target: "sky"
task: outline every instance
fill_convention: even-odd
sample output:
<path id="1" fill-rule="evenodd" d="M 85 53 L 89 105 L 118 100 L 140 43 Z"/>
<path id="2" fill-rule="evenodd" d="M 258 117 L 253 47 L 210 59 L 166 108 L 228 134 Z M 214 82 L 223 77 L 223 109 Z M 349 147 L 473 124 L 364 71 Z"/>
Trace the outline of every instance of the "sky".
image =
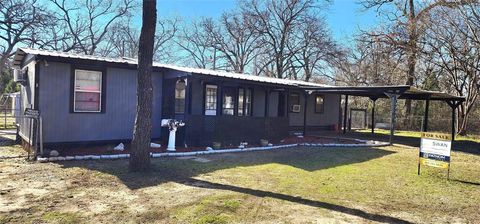
<path id="1" fill-rule="evenodd" d="M 363 10 L 361 5 L 358 4 L 356 0 L 332 0 L 332 2 L 325 11 L 325 17 L 334 38 L 339 43 L 351 46 L 354 34 L 360 30 L 358 29 L 366 29 L 373 26 L 379 22 L 377 18 L 376 13 L 372 10 L 367 11 Z M 219 17 L 223 11 L 234 9 L 236 6 L 236 0 L 157 0 L 158 17 L 180 16 L 186 19 L 202 17 Z"/>

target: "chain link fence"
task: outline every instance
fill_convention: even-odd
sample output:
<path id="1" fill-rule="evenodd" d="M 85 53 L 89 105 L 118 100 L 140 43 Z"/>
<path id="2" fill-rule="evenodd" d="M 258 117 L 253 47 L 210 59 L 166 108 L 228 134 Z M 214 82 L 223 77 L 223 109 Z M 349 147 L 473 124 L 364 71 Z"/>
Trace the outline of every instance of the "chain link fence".
<path id="1" fill-rule="evenodd" d="M 18 98 L 20 96 L 16 94 L 3 94 L 0 98 L 0 146 L 6 146 L 16 144 L 17 136 L 17 117 L 20 116 L 20 110 L 15 107 L 19 104 Z"/>
<path id="2" fill-rule="evenodd" d="M 397 117 L 395 129 L 397 130 L 414 131 L 421 131 L 424 123 L 424 116 L 412 116 L 407 118 L 405 117 Z M 434 132 L 451 133 L 451 119 L 449 114 L 444 117 L 430 117 L 428 123 L 428 131 Z M 474 120 L 470 119 L 468 123 L 468 133 L 477 135 L 480 134 L 480 120 Z M 380 124 L 390 125 L 390 117 L 376 115 L 375 118 L 376 127 L 385 126 Z M 368 116 L 368 127 L 371 128 L 371 118 L 372 117 Z"/>

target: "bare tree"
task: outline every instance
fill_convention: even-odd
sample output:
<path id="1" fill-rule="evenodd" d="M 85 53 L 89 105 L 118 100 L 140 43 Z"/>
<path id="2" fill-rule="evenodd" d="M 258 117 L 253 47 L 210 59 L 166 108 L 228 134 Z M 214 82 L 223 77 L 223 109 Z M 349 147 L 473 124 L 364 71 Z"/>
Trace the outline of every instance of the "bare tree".
<path id="1" fill-rule="evenodd" d="M 254 0 L 244 2 L 241 6 L 243 13 L 252 18 L 254 27 L 261 36 L 260 40 L 262 45 L 269 51 L 269 54 L 272 59 L 268 61 L 261 67 L 265 69 L 272 65 L 269 64 L 272 63 L 275 70 L 273 75 L 279 78 L 284 78 L 286 71 L 291 68 L 291 61 L 293 61 L 297 50 L 290 47 L 289 49 L 289 43 L 293 38 L 301 21 L 302 16 L 307 14 L 312 10 L 316 8 L 315 1 L 311 0 L 290 0 L 280 1 L 270 0 L 260 3 Z"/>
<path id="2" fill-rule="evenodd" d="M 206 68 L 218 69 L 216 62 L 218 61 L 217 56 L 217 51 L 209 44 L 213 41 L 210 40 L 210 35 L 206 33 L 201 23 L 195 21 L 190 24 L 181 28 L 180 33 L 178 37 L 175 41 L 179 47 L 185 54 L 185 62 L 189 67 L 192 62 L 196 65 L 193 67 Z"/>
<path id="3" fill-rule="evenodd" d="M 56 15 L 60 23 L 63 23 L 64 31 L 72 35 L 72 38 L 66 39 L 70 42 L 64 44 L 64 51 L 69 51 L 74 50 L 91 55 L 96 53 L 99 46 L 104 40 L 109 30 L 115 21 L 119 20 L 128 14 L 130 10 L 136 6 L 134 0 L 120 0 L 116 1 L 112 0 L 85 0 L 80 4 L 74 1 L 60 0 L 49 0 L 56 8 Z"/>
<path id="4" fill-rule="evenodd" d="M 480 35 L 480 9 L 478 4 L 473 4 L 466 7 L 462 7 L 457 10 L 437 10 L 431 17 L 431 19 L 442 18 L 442 22 L 437 22 L 432 24 L 427 33 L 428 37 L 428 47 L 425 52 L 426 55 L 432 55 L 434 59 L 433 61 L 442 75 L 439 77 L 442 84 L 442 88 L 451 92 L 459 96 L 463 96 L 467 99 L 462 103 L 458 109 L 458 126 L 457 130 L 459 134 L 466 134 L 469 116 L 477 102 L 480 92 Z"/>
<path id="5" fill-rule="evenodd" d="M 45 24 L 49 23 L 50 17 L 44 7 L 41 7 L 36 0 L 5 0 L 0 2 L 0 69 L 1 74 L 9 58 L 15 53 L 14 49 L 21 43 L 28 46 L 35 42 L 34 36 L 35 29 L 38 29 Z"/>
<path id="6" fill-rule="evenodd" d="M 201 23 L 205 33 L 208 35 L 209 45 L 222 55 L 222 58 L 225 58 L 229 68 L 228 70 L 232 70 L 239 73 L 244 73 L 246 67 L 253 59 L 257 52 L 259 36 L 252 27 L 252 22 L 249 17 L 244 14 L 233 12 L 227 12 L 222 15 L 219 22 L 215 22 L 212 18 L 204 18 Z"/>
<path id="7" fill-rule="evenodd" d="M 375 8 L 377 12 L 381 12 L 381 8 L 386 5 L 392 6 L 395 8 L 392 12 L 384 11 L 388 20 L 393 21 L 392 27 L 385 32 L 370 33 L 371 36 L 380 41 L 386 42 L 399 48 L 405 52 L 407 59 L 407 65 L 408 69 L 406 73 L 405 84 L 409 85 L 413 85 L 416 77 L 415 70 L 418 57 L 419 46 L 418 44 L 419 38 L 423 35 L 423 31 L 428 24 L 425 23 L 425 19 L 431 11 L 442 7 L 451 8 L 455 8 L 461 5 L 476 1 L 477 0 L 445 0 L 427 1 L 405 0 L 365 0 L 360 3 L 367 9 Z M 406 113 L 407 115 L 411 114 L 411 101 L 406 99 Z"/>
<path id="8" fill-rule="evenodd" d="M 152 123 L 151 125 L 152 106 L 153 90 L 151 74 L 152 76 L 152 66 L 156 24 L 156 0 L 144 0 L 143 3 L 142 27 L 139 41 L 137 87 L 137 109 L 132 141 L 131 144 L 131 153 L 129 165 L 130 171 L 146 171 L 150 170 L 150 156 L 149 152 L 150 146 Z"/>
<path id="9" fill-rule="evenodd" d="M 324 77 L 328 77 L 330 80 L 335 78 L 326 71 L 325 71 L 335 60 L 336 57 L 340 56 L 342 52 L 338 48 L 335 42 L 331 39 L 330 32 L 328 31 L 323 19 L 315 16 L 305 16 L 300 24 L 299 31 L 295 34 L 296 40 L 294 48 L 298 48 L 297 52 L 294 56 L 293 64 L 298 64 L 298 66 L 292 65 L 292 67 L 303 70 L 303 80 L 309 81 L 313 78 L 315 74 L 319 75 L 320 74 Z"/>
<path id="10" fill-rule="evenodd" d="M 341 55 L 334 60 L 335 77 L 339 83 L 337 84 L 344 84 L 354 86 L 388 85 L 392 85 L 397 83 L 402 80 L 401 75 L 404 69 L 402 64 L 403 56 L 394 46 L 380 42 L 370 41 L 366 41 L 361 38 L 369 38 L 364 36 L 359 36 L 354 49 L 345 49 Z"/>
<path id="11" fill-rule="evenodd" d="M 138 54 L 138 47 L 139 41 L 140 31 L 132 26 L 131 18 L 128 18 L 126 21 L 122 20 L 113 24 L 110 30 L 107 34 L 106 39 L 109 39 L 106 43 L 101 49 L 103 55 L 109 55 L 115 57 L 120 57 L 137 58 Z"/>
<path id="12" fill-rule="evenodd" d="M 139 46 L 139 38 L 140 32 L 132 23 L 131 16 L 125 20 L 121 20 L 115 23 L 110 30 L 107 35 L 105 43 L 101 48 L 102 55 L 108 55 L 116 57 L 124 57 L 137 58 Z M 173 40 L 177 35 L 179 19 L 175 17 L 176 18 L 171 18 L 159 19 L 156 25 L 156 29 L 154 49 L 154 58 L 156 61 L 173 62 L 176 57 L 174 48 L 172 48 Z"/>

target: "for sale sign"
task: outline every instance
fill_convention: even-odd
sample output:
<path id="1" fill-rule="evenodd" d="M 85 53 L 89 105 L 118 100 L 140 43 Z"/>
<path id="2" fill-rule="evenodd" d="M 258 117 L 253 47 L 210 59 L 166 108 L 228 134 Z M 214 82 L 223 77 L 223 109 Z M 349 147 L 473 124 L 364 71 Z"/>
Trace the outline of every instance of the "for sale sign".
<path id="1" fill-rule="evenodd" d="M 446 134 L 430 133 L 422 133 L 421 139 L 420 152 L 420 161 L 419 159 L 420 164 L 434 167 L 445 168 L 449 168 L 451 149 L 452 140 L 451 135 Z"/>

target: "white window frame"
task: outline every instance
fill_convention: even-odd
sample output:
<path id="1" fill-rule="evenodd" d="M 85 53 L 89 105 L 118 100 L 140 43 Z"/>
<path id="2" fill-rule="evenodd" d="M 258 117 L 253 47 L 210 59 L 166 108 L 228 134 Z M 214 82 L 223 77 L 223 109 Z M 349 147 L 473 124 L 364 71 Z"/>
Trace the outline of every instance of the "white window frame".
<path id="1" fill-rule="evenodd" d="M 186 97 L 187 83 L 187 79 L 183 80 L 184 84 L 184 90 L 183 88 L 184 94 L 183 98 L 177 98 L 177 84 L 182 80 L 181 79 L 177 80 L 175 84 L 174 95 L 174 106 L 175 114 L 180 114 L 178 115 L 185 114 L 186 106 Z M 177 111 L 177 99 L 183 99 L 183 111 Z"/>
<path id="2" fill-rule="evenodd" d="M 208 116 L 215 116 L 217 115 L 218 105 L 218 86 L 216 85 L 207 84 L 206 86 L 205 84 L 205 88 L 204 105 L 205 109 L 204 110 L 204 114 Z M 215 104 L 215 109 L 208 109 L 206 108 L 207 102 L 207 89 L 215 89 L 216 94 L 215 97 L 216 97 L 215 101 L 216 105 Z"/>
<path id="3" fill-rule="evenodd" d="M 103 73 L 102 71 L 92 70 L 79 69 L 75 69 L 74 80 L 74 87 L 73 92 L 74 90 L 73 105 L 73 112 L 78 113 L 100 113 L 102 110 L 102 95 L 103 95 L 102 91 L 103 91 L 102 87 L 103 83 L 102 84 L 103 78 Z M 77 90 L 76 88 L 77 76 L 77 72 L 79 72 L 80 71 L 89 72 L 93 72 L 100 73 L 100 90 L 98 91 L 93 91 Z M 98 93 L 100 94 L 99 99 L 99 110 L 85 111 L 77 111 L 76 108 L 76 94 L 77 92 L 90 93 Z"/>

